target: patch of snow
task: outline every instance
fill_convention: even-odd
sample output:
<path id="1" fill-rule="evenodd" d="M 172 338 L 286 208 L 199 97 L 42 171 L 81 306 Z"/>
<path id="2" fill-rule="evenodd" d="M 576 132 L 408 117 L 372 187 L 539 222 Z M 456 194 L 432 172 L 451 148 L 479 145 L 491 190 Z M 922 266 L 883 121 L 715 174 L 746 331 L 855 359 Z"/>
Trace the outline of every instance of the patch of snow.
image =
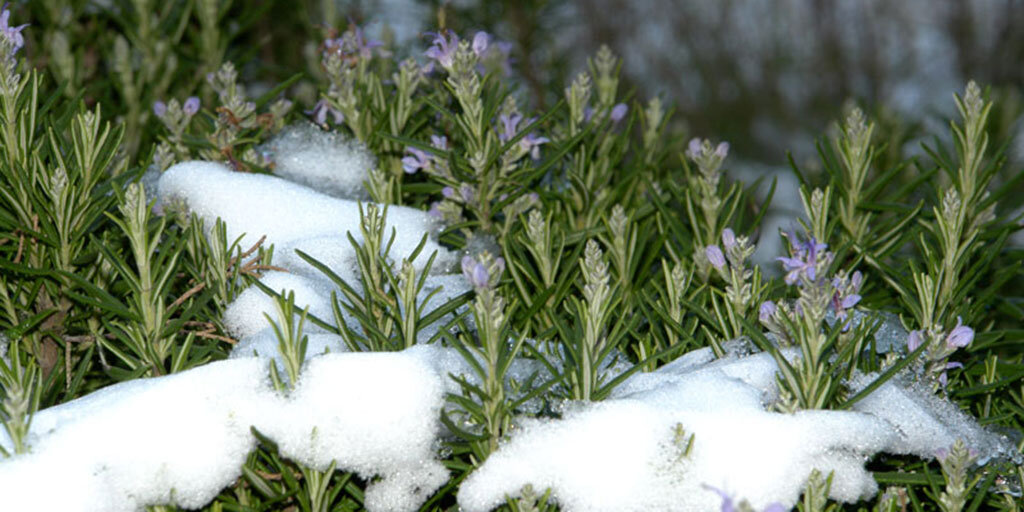
<path id="1" fill-rule="evenodd" d="M 323 193 L 334 197 L 359 200 L 366 200 L 370 197 L 362 185 L 368 178 L 368 171 L 376 165 L 374 157 L 363 144 L 338 133 L 325 131 L 307 121 L 287 127 L 257 149 L 274 163 L 273 173 L 287 180 L 314 188 Z"/>

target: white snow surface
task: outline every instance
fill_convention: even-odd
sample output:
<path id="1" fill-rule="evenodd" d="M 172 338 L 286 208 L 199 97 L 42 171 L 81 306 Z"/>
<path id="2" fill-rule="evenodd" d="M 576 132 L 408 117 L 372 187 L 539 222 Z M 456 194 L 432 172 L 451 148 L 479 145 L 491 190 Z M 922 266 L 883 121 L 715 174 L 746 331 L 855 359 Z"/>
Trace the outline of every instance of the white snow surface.
<path id="1" fill-rule="evenodd" d="M 363 182 L 368 179 L 368 172 L 375 164 L 375 159 L 365 146 L 336 132 L 326 132 L 307 121 L 287 127 L 267 142 L 259 147 L 260 151 L 274 163 L 273 173 L 294 182 L 312 187 L 331 196 L 349 199 L 369 199 L 363 187 Z"/>
<path id="2" fill-rule="evenodd" d="M 768 406 L 776 392 L 776 362 L 766 353 L 715 359 L 708 348 L 688 353 L 655 372 L 633 375 L 604 402 L 573 407 L 561 420 L 522 420 L 518 432 L 462 483 L 458 496 L 459 505 L 468 512 L 489 511 L 530 483 L 534 489 L 551 489 L 553 498 L 567 511 L 712 511 L 720 508 L 723 500 L 709 486 L 761 509 L 775 502 L 791 508 L 796 503 L 812 469 L 835 473 L 830 498 L 852 503 L 874 495 L 878 486 L 863 464 L 877 452 L 908 453 L 931 458 L 937 450 L 949 447 L 956 438 L 965 438 L 979 449 L 1011 448 L 964 416 L 948 422 L 937 419 L 955 407 L 938 398 L 914 399 L 915 393 L 890 382 L 882 386 L 880 399 L 861 401 L 853 411 L 802 411 L 792 415 L 772 412 Z M 695 437 L 692 453 L 686 458 L 673 442 L 677 423 Z"/>
<path id="3" fill-rule="evenodd" d="M 218 216 L 225 222 L 229 241 L 245 234 L 241 245 L 248 247 L 264 235 L 268 238 L 264 244 L 291 249 L 302 249 L 304 240 L 311 240 L 311 245 L 319 246 L 325 237 L 345 237 L 348 232 L 360 243 L 358 202 L 332 197 L 305 186 L 268 175 L 235 172 L 220 163 L 194 161 L 176 164 L 163 173 L 159 182 L 159 194 L 162 204 L 178 199 L 183 200 L 189 211 L 204 218 L 209 227 Z M 424 235 L 435 228 L 435 221 L 423 211 L 412 208 L 392 205 L 388 207 L 386 239 L 394 228 L 397 235 L 389 257 L 397 262 L 411 254 Z M 421 254 L 413 263 L 421 268 L 432 252 L 438 251 L 440 261 L 450 257 L 448 251 L 429 238 Z M 351 251 L 351 247 L 339 244 L 339 250 Z M 342 254 L 338 261 L 346 261 Z"/>
<path id="4" fill-rule="evenodd" d="M 370 511 L 413 511 L 448 478 L 447 472 L 437 459 L 434 443 L 440 427 L 439 412 L 444 402 L 444 379 L 419 357 L 401 353 L 324 354 L 310 359 L 294 392 L 282 397 L 269 384 L 266 358 L 243 358 L 217 362 L 169 376 L 120 383 L 74 401 L 38 412 L 31 427 L 31 452 L 0 464 L 0 492 L 5 510 L 36 510 L 44 493 L 52 510 L 81 511 L 137 511 L 146 505 L 164 503 L 190 508 L 202 507 L 241 475 L 241 467 L 256 442 L 250 426 L 277 442 L 282 456 L 322 471 L 335 459 L 339 469 L 358 472 L 363 478 L 382 477 L 366 489 L 366 504 Z M 62 482 L 61 493 L 48 492 L 52 481 Z M 0 435 L 0 443 L 10 448 L 9 438 Z"/>

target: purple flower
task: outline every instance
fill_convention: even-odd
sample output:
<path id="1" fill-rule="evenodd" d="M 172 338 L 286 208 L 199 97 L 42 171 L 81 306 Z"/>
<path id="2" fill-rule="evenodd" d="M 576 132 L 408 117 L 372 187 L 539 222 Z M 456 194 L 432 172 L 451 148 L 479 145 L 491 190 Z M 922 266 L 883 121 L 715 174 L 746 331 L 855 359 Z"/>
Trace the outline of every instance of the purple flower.
<path id="1" fill-rule="evenodd" d="M 432 202 L 430 208 L 428 211 L 428 215 L 436 219 L 440 219 L 444 216 L 440 209 L 438 202 Z"/>
<path id="2" fill-rule="evenodd" d="M 960 348 L 968 346 L 973 341 L 974 335 L 974 330 L 962 324 L 962 318 L 958 316 L 956 326 L 947 336 L 945 340 L 947 348 L 952 349 Z"/>
<path id="3" fill-rule="evenodd" d="M 448 31 L 448 38 L 442 33 L 435 34 L 432 42 L 432 46 L 424 53 L 427 57 L 435 60 L 446 70 L 451 68 L 458 45 L 459 39 L 455 33 Z"/>
<path id="4" fill-rule="evenodd" d="M 906 342 L 908 351 L 911 352 L 915 351 L 924 341 L 923 334 L 921 330 L 912 330 L 909 334 Z"/>
<path id="5" fill-rule="evenodd" d="M 9 41 L 12 47 L 10 55 L 17 53 L 24 44 L 24 38 L 21 32 L 29 24 L 25 24 L 15 27 L 9 26 L 10 12 L 6 3 L 0 10 L 0 35 Z"/>
<path id="6" fill-rule="evenodd" d="M 946 370 L 957 368 L 962 368 L 965 366 L 961 363 L 957 362 L 947 362 L 943 371 L 939 376 L 938 380 L 941 386 L 945 388 L 948 382 L 948 378 Z"/>
<path id="7" fill-rule="evenodd" d="M 489 285 L 490 277 L 487 269 L 482 263 L 478 262 L 468 255 L 463 257 L 462 262 L 462 267 L 463 273 L 466 278 L 474 288 L 487 288 Z"/>
<path id="8" fill-rule="evenodd" d="M 540 158 L 540 145 L 551 141 L 546 137 L 538 137 L 535 133 L 530 133 L 520 140 L 520 145 L 527 149 L 532 159 L 536 160 Z"/>
<path id="9" fill-rule="evenodd" d="M 725 258 L 721 248 L 716 245 L 710 245 L 705 248 L 705 253 L 707 258 L 713 267 L 719 270 L 723 269 L 725 265 Z"/>
<path id="10" fill-rule="evenodd" d="M 732 497 L 725 492 L 717 488 L 704 484 L 703 486 L 707 489 L 712 491 L 719 495 L 722 499 L 721 512 L 739 512 L 739 508 L 733 503 Z"/>
<path id="11" fill-rule="evenodd" d="M 306 115 L 312 115 L 315 123 L 321 126 L 327 126 L 327 117 L 329 113 L 331 115 L 335 124 L 340 124 L 344 119 L 344 115 L 340 110 L 336 109 L 325 99 L 320 99 L 311 110 L 305 111 Z"/>
<path id="12" fill-rule="evenodd" d="M 723 158 L 727 156 L 730 146 L 728 142 L 722 142 L 716 147 L 715 152 L 716 156 Z"/>
<path id="13" fill-rule="evenodd" d="M 165 115 L 167 110 L 167 105 L 162 101 L 158 100 L 153 103 L 153 112 L 157 117 L 162 119 Z"/>
<path id="14" fill-rule="evenodd" d="M 445 186 L 441 191 L 442 195 L 446 198 L 452 198 L 455 196 L 455 192 L 453 188 L 449 186 Z"/>
<path id="15" fill-rule="evenodd" d="M 727 228 L 723 231 L 722 238 L 723 245 L 727 251 L 731 250 L 736 244 L 736 240 L 734 231 L 730 228 Z"/>
<path id="16" fill-rule="evenodd" d="M 500 115 L 498 120 L 501 128 L 497 130 L 499 141 L 505 143 L 514 138 L 518 130 L 518 126 L 522 119 L 521 115 L 517 113 L 505 114 Z"/>
<path id="17" fill-rule="evenodd" d="M 759 320 L 763 323 L 767 323 L 771 321 L 774 317 L 777 311 L 777 307 L 775 303 L 771 300 L 767 300 L 760 305 L 759 312 Z"/>
<path id="18" fill-rule="evenodd" d="M 477 56 L 480 57 L 486 52 L 490 42 L 490 36 L 486 32 L 480 31 L 475 34 L 472 43 L 472 49 Z"/>
<path id="19" fill-rule="evenodd" d="M 469 184 L 464 184 L 460 186 L 459 191 L 460 195 L 465 202 L 470 203 L 474 201 L 475 197 L 475 191 Z"/>
<path id="20" fill-rule="evenodd" d="M 448 142 L 446 136 L 431 135 L 431 143 L 432 147 L 442 150 L 448 150 Z"/>
<path id="21" fill-rule="evenodd" d="M 623 103 L 617 103 L 611 110 L 610 114 L 610 118 L 614 124 L 620 121 L 625 117 L 628 112 L 628 106 Z"/>
<path id="22" fill-rule="evenodd" d="M 199 111 L 200 107 L 200 101 L 198 97 L 192 96 L 187 98 L 183 106 L 183 111 L 186 115 L 190 117 L 195 115 Z"/>
<path id="23" fill-rule="evenodd" d="M 791 251 L 792 257 L 780 257 L 776 259 L 783 263 L 784 269 L 787 273 L 785 279 L 786 284 L 792 285 L 798 282 L 802 276 L 812 282 L 816 280 L 816 270 L 818 254 L 827 249 L 827 244 L 817 242 L 813 237 L 805 242 L 800 242 L 791 247 Z M 794 240 L 796 235 L 791 235 L 789 240 Z"/>
<path id="24" fill-rule="evenodd" d="M 693 138 L 689 141 L 687 154 L 691 159 L 695 159 L 702 154 L 702 143 L 701 139 L 697 138 Z"/>
<path id="25" fill-rule="evenodd" d="M 408 174 L 414 174 L 421 169 L 427 169 L 432 163 L 432 156 L 424 151 L 411 147 L 406 147 L 406 152 L 410 153 L 410 155 L 402 158 L 403 171 Z"/>

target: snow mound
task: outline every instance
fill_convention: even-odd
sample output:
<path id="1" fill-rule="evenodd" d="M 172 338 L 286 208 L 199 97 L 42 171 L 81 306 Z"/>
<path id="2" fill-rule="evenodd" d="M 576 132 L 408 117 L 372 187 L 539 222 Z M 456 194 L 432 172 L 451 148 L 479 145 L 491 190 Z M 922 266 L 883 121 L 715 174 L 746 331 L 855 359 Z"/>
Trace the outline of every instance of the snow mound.
<path id="1" fill-rule="evenodd" d="M 88 396 L 36 413 L 30 433 L 32 452 L 0 463 L 0 492 L 7 510 L 36 510 L 43 494 L 52 510 L 109 512 L 142 510 L 146 505 L 167 504 L 189 508 L 201 508 L 241 475 L 241 466 L 257 442 L 250 426 L 276 442 L 282 455 L 309 467 L 323 470 L 335 459 L 339 470 L 353 471 L 372 482 L 366 490 L 366 507 L 373 511 L 414 511 L 449 478 L 446 469 L 436 458 L 434 444 L 440 431 L 439 412 L 444 402 L 444 379 L 422 357 L 401 353 L 326 354 L 309 360 L 295 391 L 286 398 L 270 388 L 266 358 L 241 358 L 217 362 L 173 375 L 118 383 Z M 61 493 L 49 492 L 53 481 L 61 482 Z M 0 444 L 11 448 L 6 434 L 0 434 Z M 359 393 L 338 392 L 359 388 Z"/>
<path id="2" fill-rule="evenodd" d="M 362 184 L 368 179 L 368 171 L 376 165 L 374 157 L 363 144 L 338 133 L 324 131 L 307 121 L 287 127 L 274 137 L 257 149 L 272 161 L 274 174 L 292 182 L 312 187 L 330 196 L 348 199 L 365 200 L 369 197 Z"/>
<path id="3" fill-rule="evenodd" d="M 975 449 L 993 451 L 998 444 L 971 419 L 945 420 L 954 406 L 939 398 L 917 396 L 915 391 L 890 382 L 851 411 L 801 411 L 792 415 L 773 412 L 770 405 L 777 394 L 775 380 L 776 364 L 769 354 L 729 355 L 716 361 L 708 348 L 686 354 L 655 372 L 631 376 L 606 402 L 573 406 L 561 420 L 523 420 L 514 435 L 462 483 L 457 499 L 461 507 L 468 512 L 490 511 L 529 484 L 539 491 L 550 487 L 553 498 L 565 511 L 717 511 L 723 501 L 716 489 L 761 509 L 773 503 L 794 507 L 813 468 L 834 475 L 830 498 L 850 504 L 875 494 L 878 486 L 863 464 L 879 452 L 902 454 L 910 453 L 929 458 L 958 438 L 965 438 Z M 695 438 L 691 454 L 684 456 L 677 435 L 677 426 Z"/>

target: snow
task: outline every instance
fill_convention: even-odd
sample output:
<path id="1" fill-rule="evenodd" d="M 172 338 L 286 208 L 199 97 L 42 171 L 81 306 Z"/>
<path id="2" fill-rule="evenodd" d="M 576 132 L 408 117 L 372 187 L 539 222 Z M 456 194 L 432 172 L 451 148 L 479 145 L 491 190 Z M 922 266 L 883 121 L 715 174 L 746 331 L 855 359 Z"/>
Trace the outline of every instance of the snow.
<path id="1" fill-rule="evenodd" d="M 349 199 L 368 199 L 368 195 L 363 188 L 363 182 L 368 179 L 368 170 L 375 166 L 375 157 L 360 143 L 335 132 L 324 131 L 310 123 L 305 122 L 284 128 L 280 133 L 259 147 L 259 151 L 273 162 L 274 174 L 290 181 L 311 187 L 330 196 Z"/>
<path id="2" fill-rule="evenodd" d="M 0 495 L 10 510 L 34 510 L 45 492 L 53 510 L 82 511 L 135 511 L 148 504 L 166 503 L 191 508 L 203 506 L 241 475 L 241 467 L 256 442 L 250 426 L 274 440 L 283 456 L 312 468 L 323 470 L 335 459 L 340 470 L 354 471 L 364 478 L 381 477 L 365 490 L 368 510 L 413 511 L 449 477 L 437 458 L 434 444 L 440 428 L 439 411 L 444 402 L 444 379 L 418 357 L 399 353 L 325 354 L 310 360 L 294 393 L 284 398 L 269 386 L 266 358 L 243 358 L 221 361 L 169 376 L 123 382 L 79 399 L 41 411 L 35 416 L 31 431 L 32 453 L 0 464 Z M 50 481 L 62 482 L 62 493 L 47 493 Z M 359 393 L 341 393 L 347 389 L 360 389 Z M 6 447 L 10 440 L 0 437 Z"/>
<path id="3" fill-rule="evenodd" d="M 203 217 L 208 227 L 219 217 L 226 223 L 228 240 L 246 235 L 240 245 L 246 247 L 252 245 L 263 235 L 267 236 L 266 244 L 302 249 L 304 240 L 311 239 L 314 245 L 321 243 L 323 238 L 332 236 L 343 237 L 350 231 L 358 243 L 361 239 L 359 228 L 360 219 L 357 202 L 328 196 L 305 186 L 267 175 L 233 172 L 221 163 L 193 161 L 176 164 L 164 172 L 159 182 L 159 194 L 163 205 L 180 198 L 190 211 Z M 389 256 L 397 262 L 411 254 L 426 233 L 430 233 L 436 228 L 435 221 L 423 211 L 412 208 L 392 205 L 388 209 L 385 237 L 395 228 L 397 235 Z M 434 240 L 428 239 L 420 256 L 413 263 L 421 268 L 431 253 L 437 251 L 442 262 L 449 253 Z"/>
<path id="4" fill-rule="evenodd" d="M 878 486 L 863 464 L 876 453 L 912 453 L 927 459 L 959 437 L 966 437 L 971 446 L 988 455 L 1012 453 L 1012 446 L 960 413 L 956 420 L 943 421 L 956 407 L 939 398 L 927 397 L 891 382 L 882 387 L 883 395 L 859 403 L 854 411 L 802 411 L 795 414 L 773 413 L 769 405 L 777 392 L 775 385 L 776 364 L 768 354 L 730 355 L 716 361 L 708 348 L 693 351 L 652 373 L 633 375 L 604 402 L 573 407 L 561 420 L 522 420 L 515 434 L 460 485 L 458 504 L 468 512 L 491 510 L 530 483 L 534 489 L 552 488 L 552 497 L 566 511 L 643 510 L 688 511 L 717 510 L 722 500 L 712 487 L 761 509 L 773 503 L 794 507 L 812 469 L 834 474 L 830 498 L 849 503 L 873 496 Z M 677 423 L 695 437 L 692 453 L 686 458 L 673 443 Z"/>

